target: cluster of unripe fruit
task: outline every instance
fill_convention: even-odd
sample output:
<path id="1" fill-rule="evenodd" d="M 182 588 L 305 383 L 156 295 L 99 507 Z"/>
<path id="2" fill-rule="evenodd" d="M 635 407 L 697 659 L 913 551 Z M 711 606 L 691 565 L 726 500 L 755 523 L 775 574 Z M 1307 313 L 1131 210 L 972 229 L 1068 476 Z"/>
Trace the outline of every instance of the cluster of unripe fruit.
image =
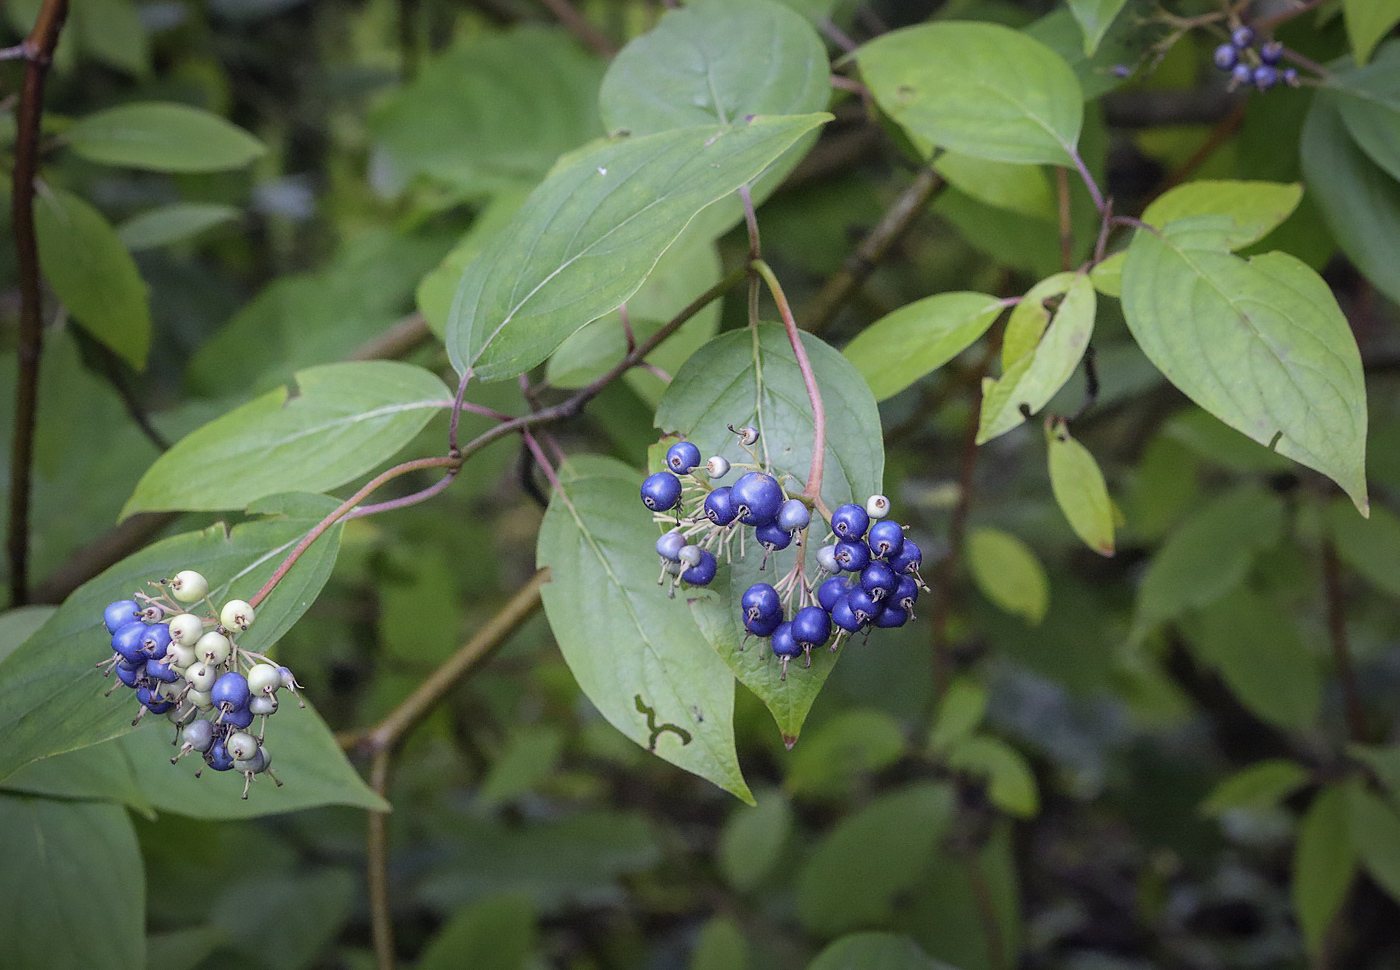
<path id="1" fill-rule="evenodd" d="M 141 709 L 133 724 L 148 714 L 165 715 L 178 727 L 176 760 L 197 751 L 213 771 L 237 770 L 245 775 L 244 799 L 255 775 L 266 773 L 281 785 L 270 770 L 271 756 L 263 742 L 267 718 L 278 710 L 277 690 L 285 688 L 295 693 L 298 686 L 289 669 L 271 663 L 265 656 L 237 646 L 237 637 L 248 630 L 256 618 L 254 608 L 243 600 L 230 600 L 218 609 L 209 598 L 208 580 L 197 572 L 185 569 L 172 579 L 151 583 L 157 594 L 137 593 L 135 598 L 111 603 L 104 610 L 103 621 L 111 637 L 112 658 L 98 664 L 117 677 L 120 684 L 135 690 Z M 202 602 L 213 615 L 200 616 L 189 608 Z M 252 732 L 253 721 L 261 717 L 256 736 Z"/>
<path id="2" fill-rule="evenodd" d="M 1291 67 L 1280 71 L 1278 67 L 1285 53 L 1284 45 L 1276 40 L 1267 42 L 1254 49 L 1255 33 L 1249 26 L 1239 26 L 1231 32 L 1230 41 L 1217 47 L 1213 54 L 1213 62 L 1219 70 L 1230 73 L 1230 89 L 1252 84 L 1261 92 L 1268 90 L 1281 81 L 1295 87 L 1299 85 L 1298 71 Z"/>
<path id="3" fill-rule="evenodd" d="M 846 503 L 831 513 L 831 543 L 817 549 L 818 584 L 808 580 L 802 559 L 776 584 L 756 583 L 741 596 L 742 621 L 747 634 L 769 640 L 773 654 L 782 663 L 784 680 L 789 660 L 805 654 L 810 667 L 810 651 L 829 642 L 834 652 L 845 636 L 877 627 L 900 627 L 912 617 L 914 604 L 924 586 L 918 572 L 923 553 L 899 523 L 887 518 L 891 505 L 884 495 L 873 495 L 864 506 Z M 670 579 L 672 596 L 678 583 L 706 586 L 715 578 L 719 563 L 709 546 L 722 548 L 727 557 L 736 531 L 740 537 L 740 559 L 747 525 L 764 549 L 764 567 L 770 554 L 805 541 L 812 515 L 804 500 L 788 497 L 778 478 L 756 467 L 740 476 L 732 486 L 712 487 L 711 482 L 728 474 L 731 463 L 719 456 L 708 459 L 700 475 L 701 457 L 696 445 L 682 441 L 670 447 L 665 460 L 669 469 L 646 478 L 640 491 L 643 502 L 662 524 L 669 524 L 668 514 L 676 515 L 676 526 L 657 539 L 656 550 L 662 561 L 661 583 Z M 759 433 L 751 428 L 733 429 L 746 449 L 756 443 Z"/>

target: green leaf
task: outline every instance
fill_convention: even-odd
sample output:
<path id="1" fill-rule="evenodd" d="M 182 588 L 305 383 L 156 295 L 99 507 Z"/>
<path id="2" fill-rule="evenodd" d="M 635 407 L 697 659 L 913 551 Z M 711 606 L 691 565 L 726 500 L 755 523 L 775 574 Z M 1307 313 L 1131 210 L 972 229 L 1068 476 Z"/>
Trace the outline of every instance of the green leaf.
<path id="1" fill-rule="evenodd" d="M 1356 854 L 1349 831 L 1347 789 L 1337 786 L 1327 786 L 1320 791 L 1305 814 L 1299 827 L 1293 862 L 1292 898 L 1299 925 L 1309 952 L 1316 955 L 1322 951 L 1330 924 L 1344 902 L 1356 869 Z"/>
<path id="2" fill-rule="evenodd" d="M 163 172 L 210 172 L 241 168 L 266 153 L 266 147 L 249 133 L 214 114 L 184 104 L 149 102 L 122 105 L 83 118 L 64 133 L 64 140 L 74 152 L 89 161 L 101 164 Z"/>
<path id="3" fill-rule="evenodd" d="M 1131 332 L 1149 360 L 1185 394 L 1231 427 L 1338 482 L 1364 515 L 1368 507 L 1365 478 L 1366 399 L 1360 355 L 1348 324 L 1326 283 L 1301 261 L 1278 251 L 1244 260 L 1221 250 L 1219 244 L 1195 245 L 1192 236 L 1204 227 L 1198 217 L 1170 223 L 1161 233 L 1137 231 L 1123 268 L 1123 311 Z"/>
<path id="4" fill-rule="evenodd" d="M 1198 625 L 1187 638 L 1202 661 L 1218 669 L 1228 686 L 1252 712 L 1270 722 L 1290 729 L 1306 729 L 1315 723 L 1320 705 L 1323 685 L 1316 661 L 1303 641 L 1296 622 L 1288 611 L 1246 589 L 1239 589 L 1204 608 Z"/>
<path id="5" fill-rule="evenodd" d="M 1346 786 L 1347 822 L 1351 843 L 1361 864 L 1367 872 L 1392 899 L 1400 900 L 1400 818 L 1393 807 L 1358 781 L 1354 780 Z"/>
<path id="6" fill-rule="evenodd" d="M 492 239 L 462 277 L 449 321 L 447 343 L 455 368 L 487 381 L 514 377 L 546 359 L 568 336 L 590 320 L 617 308 L 638 290 L 662 254 L 701 210 L 750 181 L 801 137 L 826 122 L 828 114 L 761 118 L 734 129 L 689 128 L 607 142 L 575 155 L 531 194 L 508 229 Z"/>
<path id="7" fill-rule="evenodd" d="M 1092 56 L 1085 55 L 1083 29 L 1067 6 L 1060 6 L 1028 26 L 1024 32 L 1056 52 L 1071 68 L 1081 87 L 1085 101 L 1095 100 L 1105 93 L 1123 85 L 1126 81 L 1114 75 L 1113 68 L 1118 65 L 1131 65 L 1140 60 L 1152 41 L 1150 32 L 1140 30 L 1140 18 L 1134 15 L 1115 17 Z"/>
<path id="8" fill-rule="evenodd" d="M 735 124 L 752 115 L 793 115 L 825 110 L 832 89 L 825 44 L 805 18 L 774 0 L 707 0 L 665 13 L 655 29 L 629 42 L 614 58 L 602 82 L 598 101 L 608 131 L 628 130 L 634 135 L 645 135 L 677 128 Z"/>
<path id="9" fill-rule="evenodd" d="M 1024 757 L 1015 749 L 1000 739 L 985 735 L 974 735 L 957 742 L 949 751 L 947 761 L 949 767 L 986 779 L 988 796 L 992 803 L 1007 813 L 1024 818 L 1034 817 L 1039 809 L 1038 791 L 1033 774 Z"/>
<path id="10" fill-rule="evenodd" d="M 826 947 L 806 970 L 952 970 L 947 965 L 929 958 L 912 939 L 906 936 L 872 932 L 844 936 Z"/>
<path id="11" fill-rule="evenodd" d="M 1234 226 L 1229 235 L 1228 249 L 1239 249 L 1258 241 L 1286 220 L 1295 210 L 1303 195 L 1302 184 L 1284 184 L 1260 181 L 1218 180 L 1197 180 L 1180 185 L 1166 192 L 1153 201 L 1143 213 L 1141 221 L 1162 229 L 1175 220 L 1195 216 L 1228 216 L 1234 219 Z"/>
<path id="12" fill-rule="evenodd" d="M 1065 384 L 1078 366 L 1092 335 L 1096 313 L 1096 295 L 1088 274 L 1075 275 L 1051 322 L 1036 346 L 1011 364 L 999 379 L 984 378 L 980 421 L 976 440 L 979 445 L 1016 427 L 1025 421 L 1026 412 L 1034 414 L 1046 405 Z"/>
<path id="13" fill-rule="evenodd" d="M 229 948 L 242 959 L 231 961 L 236 966 L 259 966 L 269 970 L 304 970 L 315 963 L 318 956 L 329 947 L 351 915 L 360 880 L 345 869 L 319 869 L 291 874 L 248 873 L 247 877 L 231 883 L 210 908 L 209 923 L 225 932 Z M 243 933 L 242 928 L 251 923 L 259 928 L 258 934 Z"/>
<path id="14" fill-rule="evenodd" d="M 139 370 L 145 367 L 151 339 L 151 323 L 146 286 L 136 266 L 114 229 L 96 209 L 70 192 L 52 188 L 36 197 L 34 211 L 39 261 L 45 278 L 73 318 L 96 338 Z"/>
<path id="15" fill-rule="evenodd" d="M 499 190 L 476 214 L 469 229 L 441 262 L 419 282 L 415 292 L 416 304 L 434 334 L 444 340 L 457 285 L 465 270 L 482 252 L 491 240 L 508 227 L 527 197 L 533 185 Z"/>
<path id="16" fill-rule="evenodd" d="M 416 965 L 416 970 L 456 970 L 467 967 L 477 970 L 522 970 L 535 945 L 536 917 L 534 903 L 528 898 L 510 893 L 485 898 L 461 909 L 430 941 Z"/>
<path id="17" fill-rule="evenodd" d="M 1073 530 L 1088 547 L 1105 556 L 1114 555 L 1114 509 L 1103 475 L 1092 454 L 1069 434 L 1066 424 L 1061 420 L 1046 429 L 1049 472 L 1053 494 L 1062 512 Z"/>
<path id="18" fill-rule="evenodd" d="M 1337 94 L 1318 90 L 1309 109 L 1300 144 L 1302 166 L 1310 197 L 1314 198 L 1333 237 L 1355 266 L 1391 300 L 1400 299 L 1400 186 L 1352 141 L 1342 117 Z"/>
<path id="19" fill-rule="evenodd" d="M 496 805 L 515 801 L 530 793 L 540 781 L 553 773 L 563 752 L 565 738 L 558 729 L 550 726 L 531 726 L 519 728 L 482 782 L 478 797 L 483 805 Z"/>
<path id="20" fill-rule="evenodd" d="M 375 468 L 408 444 L 436 412 L 452 406 L 452 394 L 433 373 L 413 365 L 389 361 L 367 361 L 321 365 L 296 372 L 293 385 L 266 394 L 195 430 L 164 453 L 144 475 L 122 512 L 122 518 L 137 512 L 170 509 L 236 509 L 272 493 L 290 490 L 316 492 L 331 490 Z"/>
<path id="21" fill-rule="evenodd" d="M 795 751 L 785 779 L 785 787 L 792 795 L 813 798 L 838 798 L 848 793 L 859 780 L 892 765 L 905 751 L 905 738 L 897 721 L 885 711 L 853 709 L 845 711 L 823 723 Z"/>
<path id="22" fill-rule="evenodd" d="M 110 637 L 102 623 L 102 610 L 109 602 L 128 597 L 149 582 L 191 567 L 207 576 L 214 600 L 251 597 L 271 575 L 286 554 L 336 503 L 321 496 L 278 496 L 253 507 L 250 512 L 274 517 L 242 523 L 229 532 L 222 524 L 165 539 L 117 563 L 73 593 L 44 625 L 0 665 L 0 733 L 7 741 L 0 749 L 0 780 L 30 761 L 89 745 L 130 732 L 134 706 L 129 699 L 102 696 L 110 683 L 92 665 L 111 656 Z M 250 649 L 265 653 L 311 604 L 328 577 L 337 554 L 341 527 L 337 524 L 312 545 L 258 610 L 258 622 L 238 641 Z"/>
<path id="23" fill-rule="evenodd" d="M 846 816 L 821 840 L 797 877 L 797 913 L 803 925 L 811 932 L 829 936 L 887 920 L 896 897 L 914 886 L 921 879 L 940 840 L 954 816 L 953 790 L 946 784 L 923 782 L 881 797 L 856 813 Z"/>
<path id="24" fill-rule="evenodd" d="M 206 926 L 197 926 L 192 928 L 149 934 L 147 938 L 147 953 L 145 970 L 195 970 L 222 944 L 227 941 L 227 934 L 220 929 Z"/>
<path id="25" fill-rule="evenodd" d="M 918 300 L 888 314 L 859 333 L 843 351 L 874 392 L 877 401 L 888 399 L 955 357 L 982 336 L 1001 312 L 1004 304 L 995 297 L 973 292 L 947 292 Z"/>
<path id="26" fill-rule="evenodd" d="M 690 970 L 746 970 L 749 964 L 749 946 L 738 923 L 730 916 L 715 916 L 701 930 L 690 963 Z"/>
<path id="27" fill-rule="evenodd" d="M 1011 310 L 1004 333 L 1000 355 L 1003 369 L 1008 369 L 1023 357 L 1031 353 L 1040 342 L 1051 320 L 1053 310 L 1047 307 L 1047 301 L 1057 306 L 1060 301 L 1054 299 L 1067 293 L 1077 274 L 1070 272 L 1060 272 L 1043 279 L 1029 290 Z"/>
<path id="28" fill-rule="evenodd" d="M 945 150 L 932 160 L 932 167 L 952 186 L 982 203 L 1032 218 L 1049 221 L 1056 218 L 1056 197 L 1043 168 L 1032 165 L 997 162 Z"/>
<path id="29" fill-rule="evenodd" d="M 31 762 L 0 782 L 0 788 L 10 791 L 55 798 L 106 800 L 124 804 L 150 817 L 155 808 L 137 780 L 134 767 L 122 744 L 122 738 L 109 741 Z M 169 753 L 160 758 L 168 765 Z M 161 742 L 168 749 L 168 739 Z"/>
<path id="30" fill-rule="evenodd" d="M 190 239 L 217 225 L 239 220 L 240 211 L 232 206 L 210 203 L 181 202 L 152 209 L 130 218 L 117 229 L 118 236 L 129 250 L 136 251 L 156 248 Z"/>
<path id="31" fill-rule="evenodd" d="M 669 598 L 657 582 L 651 553 L 656 527 L 636 496 L 642 477 L 622 464 L 599 458 L 583 458 L 565 465 L 560 472 L 563 491 L 555 491 L 539 532 L 537 559 L 540 566 L 553 568 L 552 580 L 543 589 L 544 606 L 560 650 L 583 691 L 611 724 L 639 745 L 751 803 L 752 797 L 737 764 L 732 723 L 734 696 L 733 675 L 703 644 L 703 637 L 683 600 Z"/>
<path id="32" fill-rule="evenodd" d="M 1027 35 L 993 23 L 939 22 L 896 30 L 867 43 L 856 54 L 864 80 L 882 109 L 921 145 L 945 148 L 975 157 L 1004 162 L 1072 164 L 1083 119 L 1082 92 L 1072 70 L 1055 52 Z"/>
<path id="33" fill-rule="evenodd" d="M 124 809 L 113 805 L 0 795 L 0 901 L 0 965 L 9 970 L 143 970 L 145 962 L 145 874 L 134 831 Z"/>
<path id="34" fill-rule="evenodd" d="M 1283 526 L 1283 504 L 1276 496 L 1245 487 L 1220 498 L 1179 526 L 1153 558 L 1138 589 L 1136 612 L 1131 639 L 1139 640 L 1161 623 L 1174 618 L 1187 609 L 1205 607 L 1236 588 L 1245 577 L 1257 553 L 1277 545 Z"/>
<path id="35" fill-rule="evenodd" d="M 1338 501 L 1328 507 L 1326 517 L 1340 559 L 1359 573 L 1376 588 L 1392 596 L 1400 597 L 1400 518 L 1383 506 L 1373 508 L 1369 519 L 1360 519 L 1348 504 Z"/>
<path id="36" fill-rule="evenodd" d="M 400 182 L 406 183 L 416 174 L 423 173 L 468 193 L 493 193 L 539 182 L 561 155 L 604 133 L 597 110 L 597 89 L 603 75 L 603 62 L 582 50 L 572 36 L 563 29 L 523 26 L 506 31 L 480 33 L 461 42 L 448 51 L 425 61 L 413 82 L 397 90 L 371 117 L 370 128 Z"/>
<path id="37" fill-rule="evenodd" d="M 1201 804 L 1200 813 L 1209 816 L 1218 816 L 1228 811 L 1240 809 L 1262 809 L 1275 807 L 1287 796 L 1309 782 L 1311 775 L 1309 771 L 1294 761 L 1283 759 L 1267 759 L 1231 775 L 1218 784 Z"/>
<path id="38" fill-rule="evenodd" d="M 1093 57 L 1103 37 L 1125 4 L 1127 0 L 1069 0 L 1069 7 L 1084 32 L 1084 52 L 1086 57 Z"/>
<path id="39" fill-rule="evenodd" d="M 1352 744 L 1346 749 L 1352 757 L 1366 765 L 1393 798 L 1400 799 L 1400 748 L 1383 746 Z"/>
<path id="40" fill-rule="evenodd" d="M 103 63 L 137 76 L 147 75 L 150 71 L 150 45 L 145 26 L 135 5 L 129 0 L 80 0 L 70 6 L 70 16 L 80 38 L 84 51 Z"/>
<path id="41" fill-rule="evenodd" d="M 12 653 L 40 628 L 56 611 L 57 607 L 41 605 L 31 605 L 11 609 L 0 613 L 0 662 Z"/>
<path id="42" fill-rule="evenodd" d="M 755 806 L 739 806 L 734 808 L 718 839 L 718 865 L 727 883 L 738 892 L 748 892 L 758 887 L 781 857 L 793 825 L 793 811 L 786 797 L 779 791 L 759 792 Z"/>
<path id="43" fill-rule="evenodd" d="M 1031 625 L 1038 625 L 1048 608 L 1049 584 L 1043 568 L 1032 550 L 1018 538 L 998 529 L 983 527 L 972 531 L 968 538 L 968 561 L 974 580 L 980 591 L 1000 609 L 1023 618 Z"/>
<path id="44" fill-rule="evenodd" d="M 1096 289 L 1105 295 L 1115 297 L 1121 297 L 1122 293 L 1121 277 L 1123 264 L 1126 258 L 1126 251 L 1120 251 L 1109 256 L 1095 266 L 1090 272 L 1090 277 Z"/>
<path id="45" fill-rule="evenodd" d="M 1393 178 L 1400 179 L 1400 137 L 1395 130 L 1400 123 L 1400 43 L 1387 43 L 1370 66 L 1339 71 L 1334 82 L 1341 95 L 1333 97 L 1333 102 L 1340 111 L 1346 128 L 1358 147 Z"/>
<path id="46" fill-rule="evenodd" d="M 985 714 L 988 701 L 987 691 L 980 683 L 967 676 L 959 676 L 952 681 L 944 693 L 929 739 L 929 748 L 936 752 L 943 752 L 970 735 L 981 722 Z"/>
<path id="47" fill-rule="evenodd" d="M 762 323 L 756 331 L 744 329 L 721 334 L 691 356 L 675 376 L 656 411 L 655 424 L 664 431 L 681 433 L 700 448 L 702 455 L 720 455 L 735 463 L 750 460 L 726 425 L 757 427 L 761 433 L 756 449 L 776 474 L 804 483 L 809 473 L 815 429 L 806 389 L 784 327 Z M 796 545 L 770 559 L 768 570 L 760 571 L 761 559 L 754 555 L 723 570 L 711 587 L 689 591 L 688 598 L 700 629 L 734 674 L 769 707 L 788 746 L 795 744 L 808 711 L 839 656 L 825 650 L 813 651 L 812 666 L 783 679 L 781 668 L 763 648 L 741 649 L 746 635 L 736 605 L 743 591 L 755 582 L 782 574 L 796 562 Z M 871 392 L 849 361 L 816 337 L 802 333 L 803 344 L 823 395 L 827 424 L 822 497 L 829 509 L 881 492 L 884 460 L 878 409 Z"/>
<path id="48" fill-rule="evenodd" d="M 1400 21 L 1400 0 L 1342 0 L 1348 37 L 1351 43 L 1357 63 L 1364 64 L 1379 41 Z"/>

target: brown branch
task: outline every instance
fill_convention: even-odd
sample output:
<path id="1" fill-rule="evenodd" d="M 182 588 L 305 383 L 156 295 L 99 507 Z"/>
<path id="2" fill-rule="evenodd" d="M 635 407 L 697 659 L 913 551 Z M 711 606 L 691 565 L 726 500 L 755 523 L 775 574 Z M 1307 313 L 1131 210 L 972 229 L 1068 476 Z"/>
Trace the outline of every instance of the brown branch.
<path id="1" fill-rule="evenodd" d="M 908 229 L 916 217 L 936 194 L 946 186 L 946 182 L 930 168 L 921 169 L 913 182 L 882 217 L 880 221 L 817 294 L 803 313 L 809 332 L 820 333 L 828 327 L 840 310 L 865 281 L 890 248 Z"/>
<path id="2" fill-rule="evenodd" d="M 377 970 L 393 970 L 395 959 L 392 918 L 388 881 L 388 812 L 369 811 L 367 825 L 367 885 L 371 919 L 371 930 Z M 386 749 L 376 753 L 371 766 L 370 787 L 382 798 L 387 798 L 389 770 L 392 752 Z"/>
<path id="3" fill-rule="evenodd" d="M 402 319 L 381 334 L 367 341 L 353 350 L 344 359 L 348 361 L 388 360 L 401 358 L 425 343 L 431 338 L 432 334 L 425 318 L 419 313 L 414 313 Z"/>
<path id="4" fill-rule="evenodd" d="M 542 0 L 543 4 L 555 15 L 560 22 L 583 42 L 604 58 L 612 58 L 617 52 L 617 47 L 611 40 L 581 14 L 566 0 Z"/>
<path id="5" fill-rule="evenodd" d="M 21 301 L 17 352 L 18 362 L 11 468 L 8 550 L 11 586 L 11 607 L 29 603 L 28 581 L 30 509 L 40 363 L 43 339 L 40 270 L 33 212 L 45 79 L 68 11 L 67 0 L 44 0 L 31 33 L 24 42 L 25 64 L 17 120 L 12 189 L 12 227 L 19 276 Z"/>
<path id="6" fill-rule="evenodd" d="M 1163 192 L 1180 184 L 1193 176 L 1215 152 L 1240 130 L 1244 123 L 1247 101 L 1239 100 L 1226 116 L 1219 120 L 1204 143 L 1188 159 L 1169 174 L 1164 181 L 1159 191 Z"/>
<path id="7" fill-rule="evenodd" d="M 974 848 L 965 859 L 965 867 L 986 944 L 988 963 L 992 970 L 1006 970 L 1008 965 L 1006 949 L 991 887 L 981 862 L 980 854 Z"/>
<path id="8" fill-rule="evenodd" d="M 1367 743 L 1369 738 L 1365 710 L 1350 653 L 1345 612 L 1345 602 L 1341 579 L 1341 568 L 1334 541 L 1329 537 L 1322 545 L 1322 567 L 1330 645 L 1342 693 L 1351 741 L 1358 743 Z"/>

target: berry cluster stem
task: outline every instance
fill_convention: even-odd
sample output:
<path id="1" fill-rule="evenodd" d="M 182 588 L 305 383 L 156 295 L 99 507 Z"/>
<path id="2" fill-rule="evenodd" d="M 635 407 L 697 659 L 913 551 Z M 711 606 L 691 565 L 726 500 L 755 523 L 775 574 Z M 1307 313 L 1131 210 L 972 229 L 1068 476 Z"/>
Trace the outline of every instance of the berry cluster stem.
<path id="1" fill-rule="evenodd" d="M 822 397 L 798 328 L 785 294 L 775 274 L 765 261 L 758 259 L 751 263 L 752 268 L 766 283 L 779 311 L 802 376 L 813 412 L 814 428 L 813 455 L 807 482 L 803 493 L 829 521 L 830 516 L 821 499 L 821 492 L 826 444 L 826 418 Z"/>
<path id="2" fill-rule="evenodd" d="M 68 0 L 44 0 L 31 33 L 20 46 L 25 62 L 17 122 L 12 181 L 12 228 L 18 266 L 21 297 L 18 348 L 18 377 L 16 389 L 8 534 L 8 551 L 11 586 L 11 607 L 28 603 L 29 520 L 40 361 L 43 341 L 40 272 L 33 207 L 40 152 L 40 132 L 46 76 L 68 11 Z"/>

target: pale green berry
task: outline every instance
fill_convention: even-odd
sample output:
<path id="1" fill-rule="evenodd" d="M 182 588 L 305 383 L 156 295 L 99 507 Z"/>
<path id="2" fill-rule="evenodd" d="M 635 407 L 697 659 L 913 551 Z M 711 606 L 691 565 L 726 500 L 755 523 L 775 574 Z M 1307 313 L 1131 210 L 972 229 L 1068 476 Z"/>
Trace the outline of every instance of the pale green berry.
<path id="1" fill-rule="evenodd" d="M 255 618 L 255 612 L 252 606 L 243 600 L 230 600 L 223 607 L 220 613 L 220 621 L 224 628 L 230 631 L 245 632 L 249 629 Z"/>
<path id="2" fill-rule="evenodd" d="M 246 674 L 250 691 L 253 695 L 272 694 L 282 685 L 281 674 L 277 668 L 269 664 L 259 664 L 253 666 Z"/>
<path id="3" fill-rule="evenodd" d="M 231 650 L 231 643 L 227 637 L 215 631 L 211 631 L 202 635 L 195 645 L 195 652 L 199 658 L 210 664 L 222 664 L 229 658 Z"/>
<path id="4" fill-rule="evenodd" d="M 249 707 L 250 712 L 255 715 L 271 715 L 277 711 L 279 703 L 276 697 L 270 694 L 256 694 L 250 699 Z"/>
<path id="5" fill-rule="evenodd" d="M 191 570 L 182 570 L 168 583 L 176 600 L 185 603 L 197 602 L 207 596 L 209 589 L 208 581 L 198 572 Z"/>
<path id="6" fill-rule="evenodd" d="M 196 663 L 198 659 L 197 655 L 193 647 L 173 642 L 167 647 L 166 660 L 177 669 L 182 671 Z"/>
<path id="7" fill-rule="evenodd" d="M 172 641 L 184 646 L 193 647 L 203 633 L 203 622 L 198 616 L 188 613 L 183 613 L 172 618 L 169 625 Z"/>
<path id="8" fill-rule="evenodd" d="M 254 758 L 258 750 L 257 741 L 252 735 L 242 731 L 234 731 L 226 741 L 226 752 L 236 761 L 245 761 Z"/>
<path id="9" fill-rule="evenodd" d="M 201 710 L 209 709 L 213 706 L 212 695 L 208 690 L 191 689 L 186 695 L 186 700 Z"/>
<path id="10" fill-rule="evenodd" d="M 211 689 L 218 677 L 217 667 L 213 664 L 203 663 L 191 667 L 185 672 L 184 676 L 195 692 L 201 692 L 207 694 Z"/>

